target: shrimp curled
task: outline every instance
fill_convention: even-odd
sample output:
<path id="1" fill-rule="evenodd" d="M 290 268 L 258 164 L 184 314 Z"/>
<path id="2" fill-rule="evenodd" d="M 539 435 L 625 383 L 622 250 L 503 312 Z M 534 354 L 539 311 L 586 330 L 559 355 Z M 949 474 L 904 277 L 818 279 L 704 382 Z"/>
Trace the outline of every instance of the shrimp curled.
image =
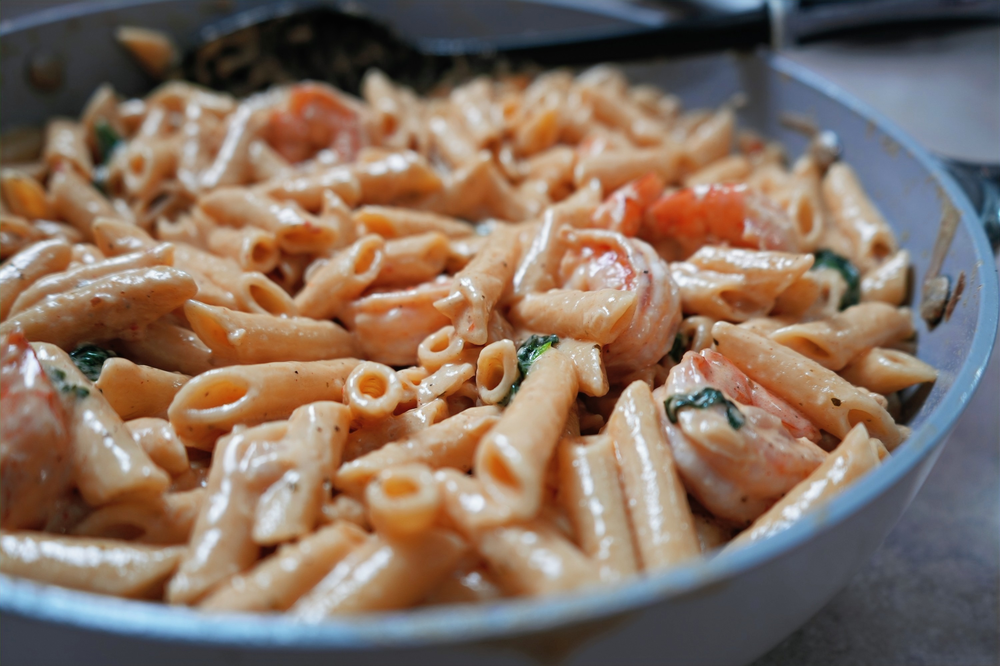
<path id="1" fill-rule="evenodd" d="M 808 438 L 819 438 L 819 430 L 790 405 L 751 380 L 719 353 L 704 349 L 700 354 L 689 351 L 670 372 L 666 384 L 653 393 L 660 402 L 674 395 L 689 394 L 708 386 L 722 391 L 737 407 L 743 418 L 740 426 L 735 428 L 722 406 L 703 409 L 681 409 L 676 414 L 676 423 L 665 417 L 661 419 L 679 471 L 689 492 L 716 517 L 740 524 L 748 524 L 821 464 L 827 454 Z"/>
<path id="2" fill-rule="evenodd" d="M 636 305 L 628 327 L 603 350 L 604 363 L 610 379 L 614 379 L 657 362 L 670 351 L 681 319 L 679 290 L 670 275 L 669 267 L 648 244 L 640 240 L 627 238 L 620 233 L 604 230 L 567 230 L 565 237 L 568 248 L 561 261 L 559 272 L 563 287 L 588 291 L 605 288 L 629 291 L 636 293 Z"/>

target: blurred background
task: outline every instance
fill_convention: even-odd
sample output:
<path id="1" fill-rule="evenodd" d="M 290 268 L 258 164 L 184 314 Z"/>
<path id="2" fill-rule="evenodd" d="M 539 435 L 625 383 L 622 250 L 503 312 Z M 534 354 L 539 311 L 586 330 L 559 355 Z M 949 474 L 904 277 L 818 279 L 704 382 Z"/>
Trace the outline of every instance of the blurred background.
<path id="1" fill-rule="evenodd" d="M 796 633 L 758 662 L 758 666 L 794 664 L 997 664 L 1000 657 L 1000 416 L 996 401 L 1000 391 L 1000 356 L 994 354 L 978 391 L 921 492 L 882 548 L 846 590 Z M 936 20 L 844 30 L 842 24 L 830 23 L 821 38 L 802 43 L 803 22 L 786 16 L 779 34 L 770 40 L 791 59 L 807 67 L 874 107 L 937 155 L 977 164 L 1000 165 L 1000 4 L 956 0 L 934 3 L 915 0 L 882 2 L 892 6 L 885 19 L 905 17 L 918 9 L 948 7 L 957 15 L 975 5 L 977 19 Z M 579 30 L 613 29 L 625 19 L 654 25 L 729 12 L 759 11 L 769 3 L 772 11 L 818 10 L 823 5 L 839 5 L 861 16 L 871 2 L 717 0 L 710 2 L 594 2 L 606 9 L 599 21 L 569 27 Z M 434 33 L 434 25 L 421 25 L 419 3 L 407 3 L 412 7 L 405 21 L 391 15 L 384 16 L 405 38 L 410 33 L 435 37 L 438 47 L 446 48 L 452 35 Z M 71 3 L 46 1 L 4 0 L 0 7 L 0 21 L 7 22 Z M 488 2 L 452 2 L 454 11 L 467 13 L 469 26 L 488 22 L 492 4 Z M 535 39 L 561 27 L 535 25 L 527 11 L 521 32 L 510 39 Z M 357 3 L 378 17 L 385 4 L 375 1 Z M 749 26 L 732 33 L 735 39 L 751 39 Z M 996 17 L 992 22 L 981 20 L 984 7 Z"/>

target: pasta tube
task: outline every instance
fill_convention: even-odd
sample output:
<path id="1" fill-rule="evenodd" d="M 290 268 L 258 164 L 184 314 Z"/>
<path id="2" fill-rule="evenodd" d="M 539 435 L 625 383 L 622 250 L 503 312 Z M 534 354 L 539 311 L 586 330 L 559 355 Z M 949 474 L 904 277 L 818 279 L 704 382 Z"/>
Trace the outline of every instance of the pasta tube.
<path id="1" fill-rule="evenodd" d="M 72 458 L 77 487 L 89 505 L 98 506 L 125 494 L 155 495 L 164 492 L 169 484 L 169 476 L 157 467 L 136 443 L 121 419 L 103 396 L 77 368 L 68 354 L 51 344 L 42 343 L 33 345 L 40 362 L 59 387 L 68 416 L 72 442 Z"/>
<path id="2" fill-rule="evenodd" d="M 559 495 L 583 551 L 598 564 L 602 581 L 609 582 L 619 580 L 638 571 L 638 564 L 626 513 L 626 503 L 619 483 L 615 447 L 610 437 L 602 436 L 590 441 L 565 439 L 559 444 L 558 454 L 560 479 Z"/>
<path id="3" fill-rule="evenodd" d="M 173 572 L 184 549 L 183 547 L 162 547 L 124 543 L 118 540 L 69 537 L 32 532 L 5 532 L 0 535 L 0 571 L 6 574 L 85 591 L 134 598 L 152 598 L 158 595 L 163 583 Z"/>
<path id="4" fill-rule="evenodd" d="M 444 499 L 444 506 L 448 516 L 468 537 L 478 553 L 489 565 L 503 590 L 512 595 L 539 595 L 566 591 L 594 584 L 600 581 L 598 567 L 562 533 L 545 520 L 535 519 L 527 522 L 502 525 L 503 517 L 509 518 L 509 511 L 492 500 L 477 480 L 455 470 L 445 469 L 436 474 Z"/>
<path id="5" fill-rule="evenodd" d="M 334 486 L 347 493 L 359 495 L 364 487 L 379 473 L 394 466 L 412 463 L 421 463 L 436 469 L 446 467 L 467 471 L 472 469 L 475 452 L 483 435 L 498 422 L 500 413 L 497 407 L 484 406 L 471 408 L 444 420 L 429 425 L 424 429 L 407 435 L 346 463 L 339 468 L 334 477 Z"/>
<path id="6" fill-rule="evenodd" d="M 432 306 L 450 291 L 448 281 L 426 283 L 407 290 L 374 293 L 352 303 L 341 313 L 349 329 L 353 328 L 353 332 L 364 356 L 374 361 L 393 366 L 414 365 L 418 360 L 417 351 L 421 342 L 429 335 L 451 323 Z"/>
<path id="7" fill-rule="evenodd" d="M 116 344 L 124 354 L 138 362 L 163 370 L 182 373 L 189 376 L 201 374 L 221 363 L 195 333 L 187 329 L 167 322 L 161 319 L 152 323 L 141 332 L 137 339 L 121 340 Z"/>
<path id="8" fill-rule="evenodd" d="M 827 320 L 793 324 L 780 329 L 770 334 L 771 339 L 796 351 L 825 367 L 835 371 L 840 370 L 866 350 L 910 338 L 915 332 L 910 311 L 906 308 L 898 309 L 885 303 L 871 302 L 850 307 Z"/>
<path id="9" fill-rule="evenodd" d="M 366 487 L 364 494 L 371 523 L 377 532 L 392 538 L 410 538 L 430 528 L 436 520 L 441 504 L 440 493 L 431 468 L 420 463 L 406 463 L 384 469 L 377 474 Z"/>
<path id="10" fill-rule="evenodd" d="M 6 320 L 17 298 L 38 280 L 44 276 L 61 271 L 70 263 L 72 250 L 68 243 L 60 239 L 54 239 L 37 243 L 16 254 L 0 267 L 0 321 Z"/>
<path id="11" fill-rule="evenodd" d="M 353 416 L 358 420 L 379 420 L 392 415 L 403 397 L 403 387 L 395 372 L 389 367 L 375 362 L 360 362 L 348 377 L 344 387 L 344 401 L 350 408 Z"/>
<path id="12" fill-rule="evenodd" d="M 471 224 L 455 218 L 407 208 L 382 206 L 363 206 L 354 213 L 353 218 L 355 223 L 363 228 L 365 233 L 376 234 L 386 239 L 399 238 L 434 232 L 443 233 L 446 237 L 454 239 L 472 236 L 476 231 Z"/>
<path id="13" fill-rule="evenodd" d="M 74 349 L 80 342 L 105 340 L 124 336 L 151 323 L 157 319 L 179 307 L 197 292 L 195 282 L 186 274 L 168 266 L 131 270 L 97 279 L 84 286 L 68 292 L 52 296 L 12 317 L 0 326 L 0 336 L 16 328 L 22 329 L 29 340 L 50 342 L 66 349 Z"/>
<path id="14" fill-rule="evenodd" d="M 891 229 L 863 189 L 853 169 L 843 162 L 836 162 L 829 168 L 822 184 L 823 197 L 840 231 L 849 241 L 853 250 L 852 257 L 857 265 L 865 270 L 871 269 L 897 250 L 897 243 Z"/>
<path id="15" fill-rule="evenodd" d="M 881 459 L 879 441 L 869 437 L 864 425 L 858 423 L 821 465 L 756 520 L 730 543 L 729 548 L 739 547 L 774 535 L 789 528 L 805 514 L 816 510 L 862 476 L 879 465 Z"/>
<path id="16" fill-rule="evenodd" d="M 336 323 L 328 321 L 320 321 L 304 317 L 276 317 L 270 314 L 244 313 L 188 300 L 183 309 L 192 329 L 220 360 L 236 364 L 253 364 L 286 361 L 313 361 L 355 356 L 357 352 L 353 336 Z"/>
<path id="17" fill-rule="evenodd" d="M 504 339 L 490 344 L 481 351 L 477 360 L 476 373 L 476 383 L 480 399 L 486 404 L 494 405 L 503 401 L 508 395 L 513 385 L 520 377 L 516 355 L 516 349 L 513 341 Z"/>
<path id="18" fill-rule="evenodd" d="M 96 219 L 101 217 L 115 219 L 121 217 L 108 200 L 85 179 L 72 170 L 63 168 L 56 170 L 51 177 L 48 185 L 52 210 L 59 218 L 69 223 L 81 231 L 86 239 L 91 236 L 91 228 Z"/>
<path id="19" fill-rule="evenodd" d="M 717 349 L 753 380 L 797 408 L 814 424 L 839 438 L 844 438 L 855 425 L 861 423 L 891 451 L 902 441 L 902 434 L 886 410 L 865 391 L 859 390 L 833 372 L 797 352 L 753 332 L 724 322 L 717 322 L 711 330 Z"/>
<path id="20" fill-rule="evenodd" d="M 259 228 L 249 226 L 238 229 L 220 227 L 212 231 L 207 240 L 209 249 L 217 254 L 235 259 L 245 271 L 258 271 L 265 274 L 277 267 L 280 257 L 280 251 L 273 235 Z"/>
<path id="21" fill-rule="evenodd" d="M 443 234 L 435 231 L 387 241 L 384 248 L 384 260 L 379 273 L 372 286 L 395 287 L 415 285 L 433 279 L 443 271 L 447 261 L 449 251 L 448 238 Z"/>
<path id="22" fill-rule="evenodd" d="M 362 423 L 360 428 L 349 435 L 344 454 L 344 461 L 351 461 L 379 448 L 388 443 L 408 438 L 449 416 L 447 405 L 443 400 L 437 400 L 407 411 L 401 414 L 370 423 Z"/>
<path id="23" fill-rule="evenodd" d="M 92 176 L 93 168 L 93 162 L 86 141 L 83 127 L 77 122 L 67 119 L 54 119 L 49 122 L 46 128 L 46 135 L 42 158 L 51 170 L 55 170 L 62 164 L 68 164 L 77 172 L 89 180 Z"/>
<path id="24" fill-rule="evenodd" d="M 11 314 L 16 314 L 34 305 L 46 297 L 77 289 L 96 279 L 128 270 L 160 266 L 170 266 L 173 262 L 173 247 L 167 244 L 162 244 L 143 251 L 101 260 L 91 264 L 84 264 L 44 278 L 32 285 L 19 296 L 11 309 Z"/>
<path id="25" fill-rule="evenodd" d="M 671 566 L 699 554 L 700 550 L 686 493 L 661 426 L 659 413 L 663 411 L 655 402 L 647 384 L 636 380 L 623 392 L 608 422 L 605 433 L 613 441 L 631 526 L 635 537 L 637 560 L 643 569 L 652 570 Z"/>
<path id="26" fill-rule="evenodd" d="M 632 321 L 637 299 L 635 292 L 612 289 L 602 289 L 595 291 L 586 291 L 555 289 L 544 293 L 529 295 L 511 307 L 509 314 L 512 323 L 525 329 L 541 331 L 564 337 L 591 341 L 603 345 L 611 343 L 628 328 Z"/>
<path id="27" fill-rule="evenodd" d="M 909 354 L 897 350 L 875 347 L 857 357 L 839 372 L 842 377 L 856 386 L 865 388 L 876 393 L 886 395 L 917 384 L 932 382 L 936 380 L 938 373 L 932 366 Z"/>
<path id="28" fill-rule="evenodd" d="M 260 465 L 261 460 L 274 453 L 275 445 L 287 432 L 287 424 L 282 421 L 248 429 L 221 439 L 207 479 L 206 497 L 194 525 L 189 547 L 182 557 L 177 573 L 168 583 L 165 596 L 168 602 L 193 604 L 206 595 L 214 586 L 251 566 L 260 553 L 252 538 L 255 507 L 260 496 L 285 470 L 282 464 Z"/>
<path id="29" fill-rule="evenodd" d="M 567 357 L 555 349 L 549 349 L 540 355 L 532 366 L 519 391 L 496 425 L 485 435 L 476 452 L 475 471 L 485 490 L 492 498 L 510 509 L 512 515 L 521 519 L 528 519 L 536 515 L 540 508 L 546 467 L 557 443 L 568 413 L 576 398 L 578 386 L 573 366 Z"/>
<path id="30" fill-rule="evenodd" d="M 300 314 L 317 319 L 324 319 L 337 316 L 346 303 L 358 297 L 377 277 L 381 271 L 385 259 L 384 242 L 380 237 L 367 234 L 349 247 L 342 250 L 307 279 L 304 287 L 295 298 L 295 304 Z"/>
<path id="31" fill-rule="evenodd" d="M 169 418 L 177 433 L 189 446 L 211 450 L 216 438 L 232 429 L 237 424 L 251 425 L 288 417 L 294 409 L 304 404 L 321 400 L 340 400 L 347 377 L 359 362 L 355 359 L 341 359 L 329 361 L 297 362 L 284 362 L 216 369 L 199 375 L 186 384 L 175 397 L 168 411 Z"/>
<path id="32" fill-rule="evenodd" d="M 165 419 L 153 417 L 143 417 L 129 420 L 124 424 L 136 442 L 155 464 L 172 475 L 176 476 L 184 473 L 190 469 L 190 465 L 186 448 L 177 436 L 169 422 Z"/>
<path id="33" fill-rule="evenodd" d="M 517 229 L 501 227 L 494 231 L 487 246 L 481 251 L 456 275 L 448 296 L 434 303 L 436 309 L 451 320 L 457 334 L 471 344 L 486 345 L 488 334 L 487 325 L 491 312 L 513 277 L 520 248 Z"/>
<path id="34" fill-rule="evenodd" d="M 138 365 L 124 358 L 110 358 L 105 361 L 98 379 L 94 384 L 118 415 L 125 421 L 141 417 L 155 417 L 166 416 L 167 410 L 175 395 L 190 378 L 185 375 L 162 370 L 148 366 Z"/>
<path id="35" fill-rule="evenodd" d="M 320 581 L 327 573 L 350 553 L 366 541 L 367 533 L 351 523 L 343 521 L 320 529 L 297 542 L 280 546 L 276 553 L 262 560 L 247 572 L 235 576 L 208 595 L 199 605 L 201 609 L 212 611 L 285 611 Z"/>
<path id="36" fill-rule="evenodd" d="M 194 523 L 205 497 L 205 489 L 197 488 L 189 491 L 167 493 L 160 497 L 150 498 L 128 499 L 103 505 L 70 530 L 73 535 L 96 538 L 112 538 L 127 539 L 134 542 L 161 545 L 186 545 Z"/>
<path id="37" fill-rule="evenodd" d="M 315 528 L 320 515 L 326 489 L 340 463 L 350 424 L 350 413 L 344 406 L 333 402 L 317 402 L 298 408 L 290 417 L 286 434 L 279 445 L 283 448 L 282 461 L 290 467 L 281 477 L 263 493 L 256 508 L 252 536 L 254 542 L 260 545 L 272 545 L 303 536 Z"/>
<path id="38" fill-rule="evenodd" d="M 372 611 L 406 608 L 420 601 L 429 593 L 453 570 L 467 550 L 466 543 L 453 532 L 440 528 L 432 528 L 410 539 L 393 541 L 377 534 L 353 551 L 310 591 L 291 607 L 290 612 L 296 617 L 308 622 L 316 622 L 327 616 Z"/>

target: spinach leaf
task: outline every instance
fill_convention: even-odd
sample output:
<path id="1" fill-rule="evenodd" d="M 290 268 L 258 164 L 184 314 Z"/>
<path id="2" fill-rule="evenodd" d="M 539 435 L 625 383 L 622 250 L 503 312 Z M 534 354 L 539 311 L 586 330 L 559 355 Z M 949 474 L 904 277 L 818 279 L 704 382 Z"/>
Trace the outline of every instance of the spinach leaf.
<path id="1" fill-rule="evenodd" d="M 106 163 L 108 159 L 121 142 L 121 137 L 106 120 L 100 119 L 93 125 L 98 147 L 99 161 L 102 164 Z"/>
<path id="2" fill-rule="evenodd" d="M 681 332 L 678 332 L 673 343 L 673 345 L 668 355 L 676 363 L 680 362 L 690 342 L 687 335 Z"/>
<path id="3" fill-rule="evenodd" d="M 111 357 L 116 356 L 113 352 L 104 349 L 91 344 L 87 344 L 82 346 L 69 354 L 77 367 L 92 381 L 97 381 L 100 376 L 104 361 Z"/>
<path id="4" fill-rule="evenodd" d="M 558 336 L 554 335 L 543 336 L 533 335 L 518 348 L 517 358 L 519 373 L 519 378 L 514 382 L 508 395 L 501 403 L 505 406 L 509 404 L 519 389 L 531 366 L 542 354 L 554 345 L 558 344 L 559 340 Z"/>
<path id="5" fill-rule="evenodd" d="M 724 405 L 726 409 L 726 415 L 730 425 L 735 430 L 739 430 L 746 420 L 733 402 L 727 399 L 722 392 L 714 388 L 707 387 L 694 393 L 688 394 L 677 394 L 669 397 L 664 403 L 667 416 L 671 423 L 677 423 L 677 410 L 686 407 L 694 407 L 700 409 L 704 409 L 717 404 Z"/>
<path id="6" fill-rule="evenodd" d="M 839 272 L 847 284 L 847 289 L 843 296 L 839 305 L 840 311 L 860 302 L 860 274 L 857 268 L 847 259 L 829 250 L 822 249 L 814 252 L 815 261 L 811 270 L 816 270 L 822 268 L 831 268 Z"/>
<path id="7" fill-rule="evenodd" d="M 89 389 L 69 383 L 66 377 L 66 373 L 60 369 L 56 368 L 54 369 L 46 370 L 46 373 L 56 389 L 63 393 L 72 393 L 78 399 L 82 399 L 89 396 Z"/>

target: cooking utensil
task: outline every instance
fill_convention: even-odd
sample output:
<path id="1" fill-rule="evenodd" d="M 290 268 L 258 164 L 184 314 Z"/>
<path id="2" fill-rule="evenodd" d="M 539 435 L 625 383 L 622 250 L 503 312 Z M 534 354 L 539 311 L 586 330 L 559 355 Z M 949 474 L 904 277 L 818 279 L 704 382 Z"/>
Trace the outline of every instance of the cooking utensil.
<path id="1" fill-rule="evenodd" d="M 356 93 L 366 69 L 376 66 L 393 79 L 425 92 L 449 72 L 465 74 L 492 70 L 498 61 L 515 65 L 570 65 L 716 51 L 729 48 L 744 49 L 771 42 L 777 48 L 860 29 L 934 22 L 1000 20 L 1000 0 L 864 0 L 704 0 L 700 2 L 658 2 L 626 13 L 630 21 L 552 32 L 513 31 L 508 34 L 408 39 L 379 21 L 376 7 L 340 2 L 282 2 L 249 9 L 201 29 L 196 46 L 184 56 L 181 71 L 184 78 L 241 96 L 283 80 L 315 79 L 327 81 L 344 90 Z M 438 0 L 432 5 L 446 12 L 455 3 Z"/>
<path id="2" fill-rule="evenodd" d="M 966 289 L 951 317 L 932 331 L 918 320 L 921 358 L 941 369 L 939 382 L 910 400 L 912 436 L 886 463 L 827 506 L 775 538 L 707 560 L 607 588 L 536 600 L 512 600 L 481 607 L 451 607 L 332 620 L 318 625 L 302 625 L 280 616 L 208 616 L 190 609 L 107 598 L 0 576 L 0 635 L 5 659 L 30 663 L 183 663 L 301 664 L 358 663 L 500 664 L 565 659 L 568 664 L 631 663 L 739 664 L 762 654 L 823 606 L 870 557 L 916 493 L 944 445 L 945 438 L 974 391 L 997 333 L 998 291 L 994 259 L 972 207 L 938 162 L 877 114 L 804 69 L 777 55 L 762 52 L 748 55 L 717 54 L 678 61 L 658 61 L 627 66 L 632 81 L 655 83 L 680 94 L 688 107 L 716 106 L 742 90 L 748 102 L 739 112 L 741 124 L 784 142 L 793 156 L 804 149 L 807 139 L 780 122 L 786 111 L 811 117 L 817 126 L 836 130 L 846 158 L 913 255 L 917 285 L 928 272 L 936 225 L 942 212 L 953 208 L 961 219 L 940 271 L 947 276 L 966 275 Z M 0 28 L 0 120 L 6 126 L 36 122 L 55 114 L 76 115 L 92 89 L 107 79 L 125 94 L 142 94 L 149 83 L 111 39 L 115 25 L 142 25 L 190 35 L 219 5 L 210 0 L 196 3 L 151 2 L 137 7 L 105 6 L 54 13 Z M 53 93 L 38 92 L 21 76 L 43 45 L 66 63 L 66 86 Z M 463 15 L 442 13 L 432 20 L 455 33 L 465 28 Z M 397 0 L 394 11 L 405 21 L 414 4 Z M 558 19 L 558 5 L 545 6 Z"/>

